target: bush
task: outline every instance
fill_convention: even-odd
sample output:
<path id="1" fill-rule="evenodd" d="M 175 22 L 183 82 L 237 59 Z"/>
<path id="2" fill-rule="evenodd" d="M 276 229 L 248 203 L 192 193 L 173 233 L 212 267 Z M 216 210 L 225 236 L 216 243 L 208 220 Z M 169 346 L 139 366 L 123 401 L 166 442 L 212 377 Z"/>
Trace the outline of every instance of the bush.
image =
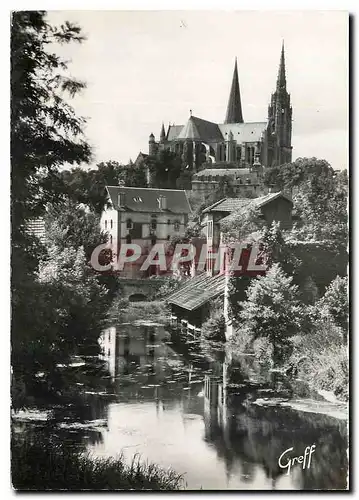
<path id="1" fill-rule="evenodd" d="M 348 354 L 347 348 L 342 342 L 342 329 L 330 322 L 326 321 L 321 321 L 316 324 L 311 333 L 293 338 L 294 351 L 291 357 L 290 362 L 296 369 L 298 377 L 302 378 L 318 389 L 324 389 L 329 391 L 333 391 L 336 396 L 344 400 L 348 400 L 348 385 L 349 377 Z"/>
<path id="2" fill-rule="evenodd" d="M 226 328 L 225 319 L 223 313 L 219 312 L 220 311 L 215 311 L 207 321 L 202 325 L 201 332 L 202 337 L 206 340 L 220 342 L 226 342 L 225 333 L 225 326 Z"/>

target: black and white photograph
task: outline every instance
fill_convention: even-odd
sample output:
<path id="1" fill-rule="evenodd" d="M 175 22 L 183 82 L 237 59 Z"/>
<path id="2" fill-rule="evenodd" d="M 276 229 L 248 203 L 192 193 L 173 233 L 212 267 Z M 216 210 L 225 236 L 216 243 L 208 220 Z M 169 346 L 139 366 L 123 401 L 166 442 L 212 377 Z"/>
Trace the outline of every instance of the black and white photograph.
<path id="1" fill-rule="evenodd" d="M 238 491 L 342 491 L 351 490 L 349 431 L 349 194 L 349 13 L 343 10 L 242 10 L 218 8 L 205 10 L 10 10 L 10 187 L 11 273 L 11 488 L 16 491 Z"/>

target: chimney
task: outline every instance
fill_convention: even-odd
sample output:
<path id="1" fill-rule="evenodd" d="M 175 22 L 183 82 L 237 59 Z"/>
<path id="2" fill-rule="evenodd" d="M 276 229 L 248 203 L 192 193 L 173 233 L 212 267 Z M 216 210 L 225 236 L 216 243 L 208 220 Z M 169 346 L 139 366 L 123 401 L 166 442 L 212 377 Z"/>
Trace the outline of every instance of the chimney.
<path id="1" fill-rule="evenodd" d="M 118 206 L 121 207 L 125 206 L 125 193 L 123 192 L 119 192 L 118 195 Z"/>
<path id="2" fill-rule="evenodd" d="M 167 209 L 167 197 L 162 195 L 160 195 L 158 199 L 159 207 L 160 209 L 165 210 Z"/>

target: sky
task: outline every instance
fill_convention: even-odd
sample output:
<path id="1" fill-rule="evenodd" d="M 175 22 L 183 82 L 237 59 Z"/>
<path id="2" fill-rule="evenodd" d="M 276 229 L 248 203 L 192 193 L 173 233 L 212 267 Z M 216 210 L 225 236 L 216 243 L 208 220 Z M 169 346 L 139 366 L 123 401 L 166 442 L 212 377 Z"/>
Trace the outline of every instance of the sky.
<path id="1" fill-rule="evenodd" d="M 348 14 L 343 11 L 225 11 L 218 10 L 198 11 L 84 11 L 49 11 L 49 21 L 56 24 L 69 20 L 80 24 L 87 39 L 83 44 L 72 44 L 59 50 L 69 61 L 69 74 L 88 83 L 86 90 L 72 102 L 77 113 L 87 118 L 86 135 L 94 150 L 94 163 L 111 160 L 127 163 L 130 158 L 134 161 L 140 151 L 148 153 L 148 137 L 152 131 L 158 140 L 162 124 L 185 124 L 192 110 L 194 116 L 219 123 L 224 121 L 236 56 L 237 58 L 244 121 L 265 121 L 271 93 L 275 90 L 282 40 L 285 46 L 287 89 L 291 96 L 293 111 L 293 160 L 300 156 L 324 158 L 336 169 L 348 168 Z"/>

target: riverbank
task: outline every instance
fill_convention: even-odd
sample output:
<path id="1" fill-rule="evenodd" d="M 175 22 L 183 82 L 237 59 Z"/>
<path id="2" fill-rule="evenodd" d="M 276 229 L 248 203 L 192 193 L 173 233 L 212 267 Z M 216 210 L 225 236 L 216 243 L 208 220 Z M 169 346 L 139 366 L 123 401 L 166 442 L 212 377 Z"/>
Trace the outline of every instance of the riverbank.
<path id="1" fill-rule="evenodd" d="M 126 464 L 122 456 L 115 458 L 95 458 L 88 454 L 78 452 L 68 446 L 46 443 L 30 443 L 26 442 L 22 443 L 12 443 L 12 462 L 11 466 L 13 487 L 17 490 L 24 491 L 46 491 L 69 490 L 74 491 L 93 490 L 179 490 L 184 488 L 184 482 L 181 476 L 170 469 L 165 470 L 155 465 L 142 462 L 138 456 L 134 457 L 131 464 Z"/>

